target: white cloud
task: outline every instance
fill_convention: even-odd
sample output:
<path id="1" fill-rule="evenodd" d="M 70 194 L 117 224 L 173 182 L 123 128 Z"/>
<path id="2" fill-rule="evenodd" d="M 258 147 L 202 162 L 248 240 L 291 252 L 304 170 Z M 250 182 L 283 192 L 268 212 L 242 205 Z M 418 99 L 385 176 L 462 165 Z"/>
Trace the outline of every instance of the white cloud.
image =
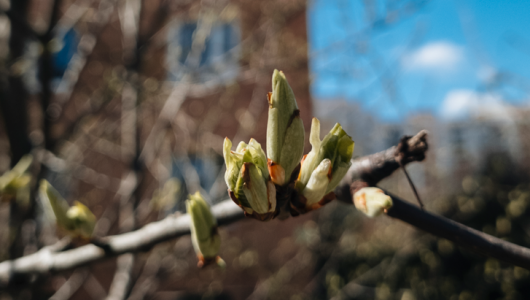
<path id="1" fill-rule="evenodd" d="M 408 55 L 402 61 L 404 68 L 414 70 L 429 70 L 441 72 L 451 71 L 457 67 L 463 60 L 463 51 L 461 47 L 446 41 L 438 41 L 427 44 Z"/>
<path id="2" fill-rule="evenodd" d="M 511 120 L 509 105 L 504 102 L 498 95 L 485 93 L 479 93 L 475 91 L 461 89 L 448 92 L 441 106 L 440 115 L 443 119 L 450 120 L 459 120 L 470 117 L 481 118 L 485 118 L 497 120 Z"/>

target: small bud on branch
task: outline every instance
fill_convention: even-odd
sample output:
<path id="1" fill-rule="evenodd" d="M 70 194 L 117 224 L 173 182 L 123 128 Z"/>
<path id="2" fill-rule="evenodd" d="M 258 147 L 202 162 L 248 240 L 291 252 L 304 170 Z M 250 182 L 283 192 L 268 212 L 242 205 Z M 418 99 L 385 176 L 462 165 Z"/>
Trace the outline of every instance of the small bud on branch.
<path id="1" fill-rule="evenodd" d="M 53 211 L 58 227 L 66 231 L 68 235 L 74 238 L 80 238 L 86 240 L 91 238 L 96 222 L 96 218 L 89 208 L 77 201 L 70 207 L 67 202 L 51 184 L 47 180 L 42 180 L 40 186 L 40 191 L 41 199 L 46 200 L 45 203 L 49 203 Z"/>
<path id="2" fill-rule="evenodd" d="M 267 165 L 266 157 L 259 143 L 252 138 L 248 144 L 241 142 L 238 146 L 235 152 L 231 150 L 232 142 L 226 137 L 223 148 L 223 152 L 227 168 L 225 174 L 225 179 L 229 189 L 229 193 L 234 202 L 244 210 L 246 215 L 250 216 L 263 221 L 271 219 L 277 215 L 276 202 L 276 190 L 275 185 L 271 182 Z"/>
<path id="3" fill-rule="evenodd" d="M 306 212 L 320 207 L 328 202 L 322 200 L 330 198 L 333 199 L 333 196 L 325 196 L 332 193 L 347 172 L 351 164 L 351 159 L 353 154 L 354 144 L 353 140 L 346 133 L 338 122 L 324 138 L 324 140 L 320 141 L 320 121 L 313 117 L 310 138 L 312 149 L 303 159 L 301 165 L 301 170 L 298 179 L 295 184 L 298 193 L 302 195 L 299 200 L 305 205 Z M 300 207 L 300 204 L 295 204 L 294 207 Z"/>
<path id="4" fill-rule="evenodd" d="M 354 204 L 357 209 L 362 212 L 369 217 L 374 217 L 379 215 L 383 212 L 387 210 L 392 207 L 393 203 L 391 197 L 385 194 L 383 190 L 375 187 L 365 187 L 357 191 L 354 195 Z"/>
<path id="5" fill-rule="evenodd" d="M 186 202 L 187 211 L 191 218 L 190 228 L 192 243 L 198 258 L 198 266 L 203 267 L 214 262 L 223 267 L 225 264 L 223 260 L 218 256 L 221 240 L 217 228 L 217 222 L 215 218 L 212 214 L 208 205 L 199 192 L 189 196 L 189 198 Z"/>
<path id="6" fill-rule="evenodd" d="M 33 159 L 32 155 L 24 155 L 12 169 L 0 176 L 0 200 L 3 202 L 9 202 L 15 199 L 20 204 L 25 206 L 29 203 L 30 195 L 30 188 L 31 176 L 27 172 L 32 163 Z"/>

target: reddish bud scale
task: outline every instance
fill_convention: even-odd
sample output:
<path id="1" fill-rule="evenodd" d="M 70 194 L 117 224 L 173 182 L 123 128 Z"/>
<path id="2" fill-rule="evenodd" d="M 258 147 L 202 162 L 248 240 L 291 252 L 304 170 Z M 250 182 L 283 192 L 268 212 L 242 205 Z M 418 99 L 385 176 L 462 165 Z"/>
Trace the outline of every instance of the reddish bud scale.
<path id="1" fill-rule="evenodd" d="M 197 265 L 199 268 L 203 268 L 209 266 L 209 265 L 218 264 L 221 259 L 220 256 L 218 256 L 210 258 L 205 258 L 203 255 L 199 254 L 197 256 L 198 260 Z"/>
<path id="2" fill-rule="evenodd" d="M 253 218 L 262 221 L 268 221 L 273 219 L 278 215 L 279 211 L 278 208 L 274 211 L 263 214 L 259 214 L 254 211 L 251 212 L 253 213 L 248 213 L 245 208 L 240 203 L 240 202 L 235 195 L 234 192 L 229 189 L 228 190 L 229 195 L 236 205 L 243 209 L 244 213 L 246 217 Z M 269 202 L 269 209 L 271 208 L 271 204 Z"/>
<path id="3" fill-rule="evenodd" d="M 300 163 L 300 167 L 298 169 L 298 175 L 296 180 L 300 180 L 301 178 L 301 173 L 300 171 L 301 167 L 303 164 L 307 156 L 307 154 L 305 154 L 305 156 L 304 154 Z"/>
<path id="4" fill-rule="evenodd" d="M 282 168 L 283 167 L 270 159 L 267 159 L 269 172 L 272 182 L 276 184 L 282 184 L 285 180 L 285 170 Z"/>

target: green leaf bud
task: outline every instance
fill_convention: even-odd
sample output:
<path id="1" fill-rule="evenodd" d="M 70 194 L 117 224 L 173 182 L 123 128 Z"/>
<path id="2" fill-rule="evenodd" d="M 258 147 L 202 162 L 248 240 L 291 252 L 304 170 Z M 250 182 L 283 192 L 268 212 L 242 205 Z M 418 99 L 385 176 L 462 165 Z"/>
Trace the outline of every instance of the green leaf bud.
<path id="1" fill-rule="evenodd" d="M 303 153 L 305 132 L 294 94 L 286 79 L 285 75 L 281 71 L 275 70 L 272 79 L 272 92 L 268 94 L 269 112 L 267 127 L 267 153 L 269 160 L 269 171 L 271 176 L 271 180 L 276 184 L 283 185 L 287 184 L 293 171 L 301 160 Z"/>
<path id="2" fill-rule="evenodd" d="M 351 164 L 351 159 L 353 154 L 354 144 L 353 140 L 346 133 L 338 123 L 333 128 L 321 141 L 320 138 L 320 123 L 318 119 L 313 118 L 310 136 L 310 142 L 312 146 L 312 150 L 302 160 L 300 173 L 298 179 L 295 184 L 296 189 L 303 195 L 307 193 L 311 194 L 311 201 L 308 197 L 307 205 L 310 205 L 321 200 L 312 198 L 316 195 L 326 195 L 330 193 L 335 189 L 347 172 Z M 304 191 L 308 188 L 310 181 L 312 190 L 316 186 L 323 187 L 324 183 L 317 184 L 313 181 L 318 179 L 325 182 L 326 190 L 318 193 Z M 329 172 L 324 175 L 320 166 L 325 160 L 329 161 Z M 318 175 L 314 172 L 320 172 Z"/>
<path id="3" fill-rule="evenodd" d="M 244 210 L 247 215 L 262 220 L 267 220 L 273 218 L 276 214 L 276 190 L 274 184 L 270 181 L 269 170 L 266 156 L 259 143 L 255 140 L 251 139 L 248 144 L 241 142 L 237 147 L 235 152 L 230 150 L 232 145 L 230 140 L 226 137 L 223 150 L 226 166 L 225 178 L 231 198 Z"/>
<path id="4" fill-rule="evenodd" d="M 72 225 L 71 230 L 74 236 L 77 236 L 85 239 L 89 239 L 92 235 L 96 224 L 96 218 L 89 208 L 77 201 L 75 201 L 74 205 L 67 210 L 66 215 L 70 221 Z"/>
<path id="5" fill-rule="evenodd" d="M 8 202 L 14 199 L 21 205 L 25 206 L 29 203 L 31 176 L 26 173 L 33 160 L 32 155 L 24 155 L 12 169 L 0 176 L 0 200 L 4 202 Z"/>
<path id="6" fill-rule="evenodd" d="M 41 180 L 40 187 L 40 192 L 41 198 L 47 202 L 51 207 L 58 227 L 66 231 L 66 233 L 73 237 L 77 237 L 85 239 L 89 239 L 93 232 L 96 222 L 96 218 L 90 210 L 84 205 L 76 201 L 73 207 L 69 207 L 67 202 L 54 187 L 45 180 Z"/>
<path id="7" fill-rule="evenodd" d="M 218 254 L 221 241 L 217 229 L 217 222 L 210 210 L 211 209 L 198 191 L 194 194 L 189 196 L 189 198 L 186 202 L 187 211 L 191 218 L 190 227 L 192 242 L 195 251 L 199 259 L 198 266 L 201 267 L 218 260 Z"/>

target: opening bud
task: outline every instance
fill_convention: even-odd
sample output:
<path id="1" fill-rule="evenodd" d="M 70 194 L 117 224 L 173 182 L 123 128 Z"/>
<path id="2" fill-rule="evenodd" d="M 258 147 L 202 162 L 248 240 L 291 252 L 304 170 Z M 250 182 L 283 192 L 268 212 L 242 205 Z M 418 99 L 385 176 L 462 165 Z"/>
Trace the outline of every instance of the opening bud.
<path id="1" fill-rule="evenodd" d="M 318 202 L 325 196 L 329 182 L 329 176 L 331 169 L 331 161 L 328 159 L 323 159 L 317 167 L 312 173 L 310 178 L 307 184 L 302 193 L 307 200 L 306 204 L 310 205 L 314 204 Z"/>
<path id="2" fill-rule="evenodd" d="M 325 204 L 334 198 L 331 194 L 345 175 L 351 165 L 351 159 L 353 154 L 354 144 L 353 140 L 346 133 L 338 122 L 333 128 L 324 138 L 321 142 L 320 137 L 320 123 L 318 119 L 313 118 L 310 136 L 310 142 L 313 148 L 302 160 L 300 173 L 295 185 L 298 192 L 306 198 L 302 201 L 305 201 L 306 209 L 315 209 Z"/>
<path id="3" fill-rule="evenodd" d="M 354 203 L 355 207 L 369 217 L 374 217 L 380 215 L 384 211 L 392 207 L 393 203 L 391 197 L 385 194 L 383 190 L 375 187 L 366 187 L 357 191 L 354 195 Z"/>
<path id="4" fill-rule="evenodd" d="M 75 201 L 74 205 L 67 210 L 66 214 L 68 219 L 71 220 L 72 225 L 72 230 L 75 236 L 81 237 L 85 239 L 89 239 L 91 237 L 95 227 L 96 222 L 96 218 L 89 208 L 77 201 Z"/>
<path id="5" fill-rule="evenodd" d="M 224 144 L 223 154 L 224 154 L 226 166 L 225 180 L 229 189 L 229 193 L 234 202 L 244 210 L 246 215 L 263 221 L 273 219 L 277 213 L 276 206 L 276 189 L 270 179 L 266 156 L 259 143 L 252 138 L 248 144 L 241 142 L 237 147 L 235 152 L 230 150 L 232 145 L 230 140 L 226 138 Z"/>
<path id="6" fill-rule="evenodd" d="M 89 239 L 92 235 L 96 222 L 96 218 L 89 208 L 77 201 L 75 203 L 71 208 L 67 202 L 51 184 L 43 179 L 40 184 L 40 193 L 41 199 L 46 200 L 50 207 L 56 220 L 57 226 L 63 230 L 69 235 L 74 238 Z"/>

